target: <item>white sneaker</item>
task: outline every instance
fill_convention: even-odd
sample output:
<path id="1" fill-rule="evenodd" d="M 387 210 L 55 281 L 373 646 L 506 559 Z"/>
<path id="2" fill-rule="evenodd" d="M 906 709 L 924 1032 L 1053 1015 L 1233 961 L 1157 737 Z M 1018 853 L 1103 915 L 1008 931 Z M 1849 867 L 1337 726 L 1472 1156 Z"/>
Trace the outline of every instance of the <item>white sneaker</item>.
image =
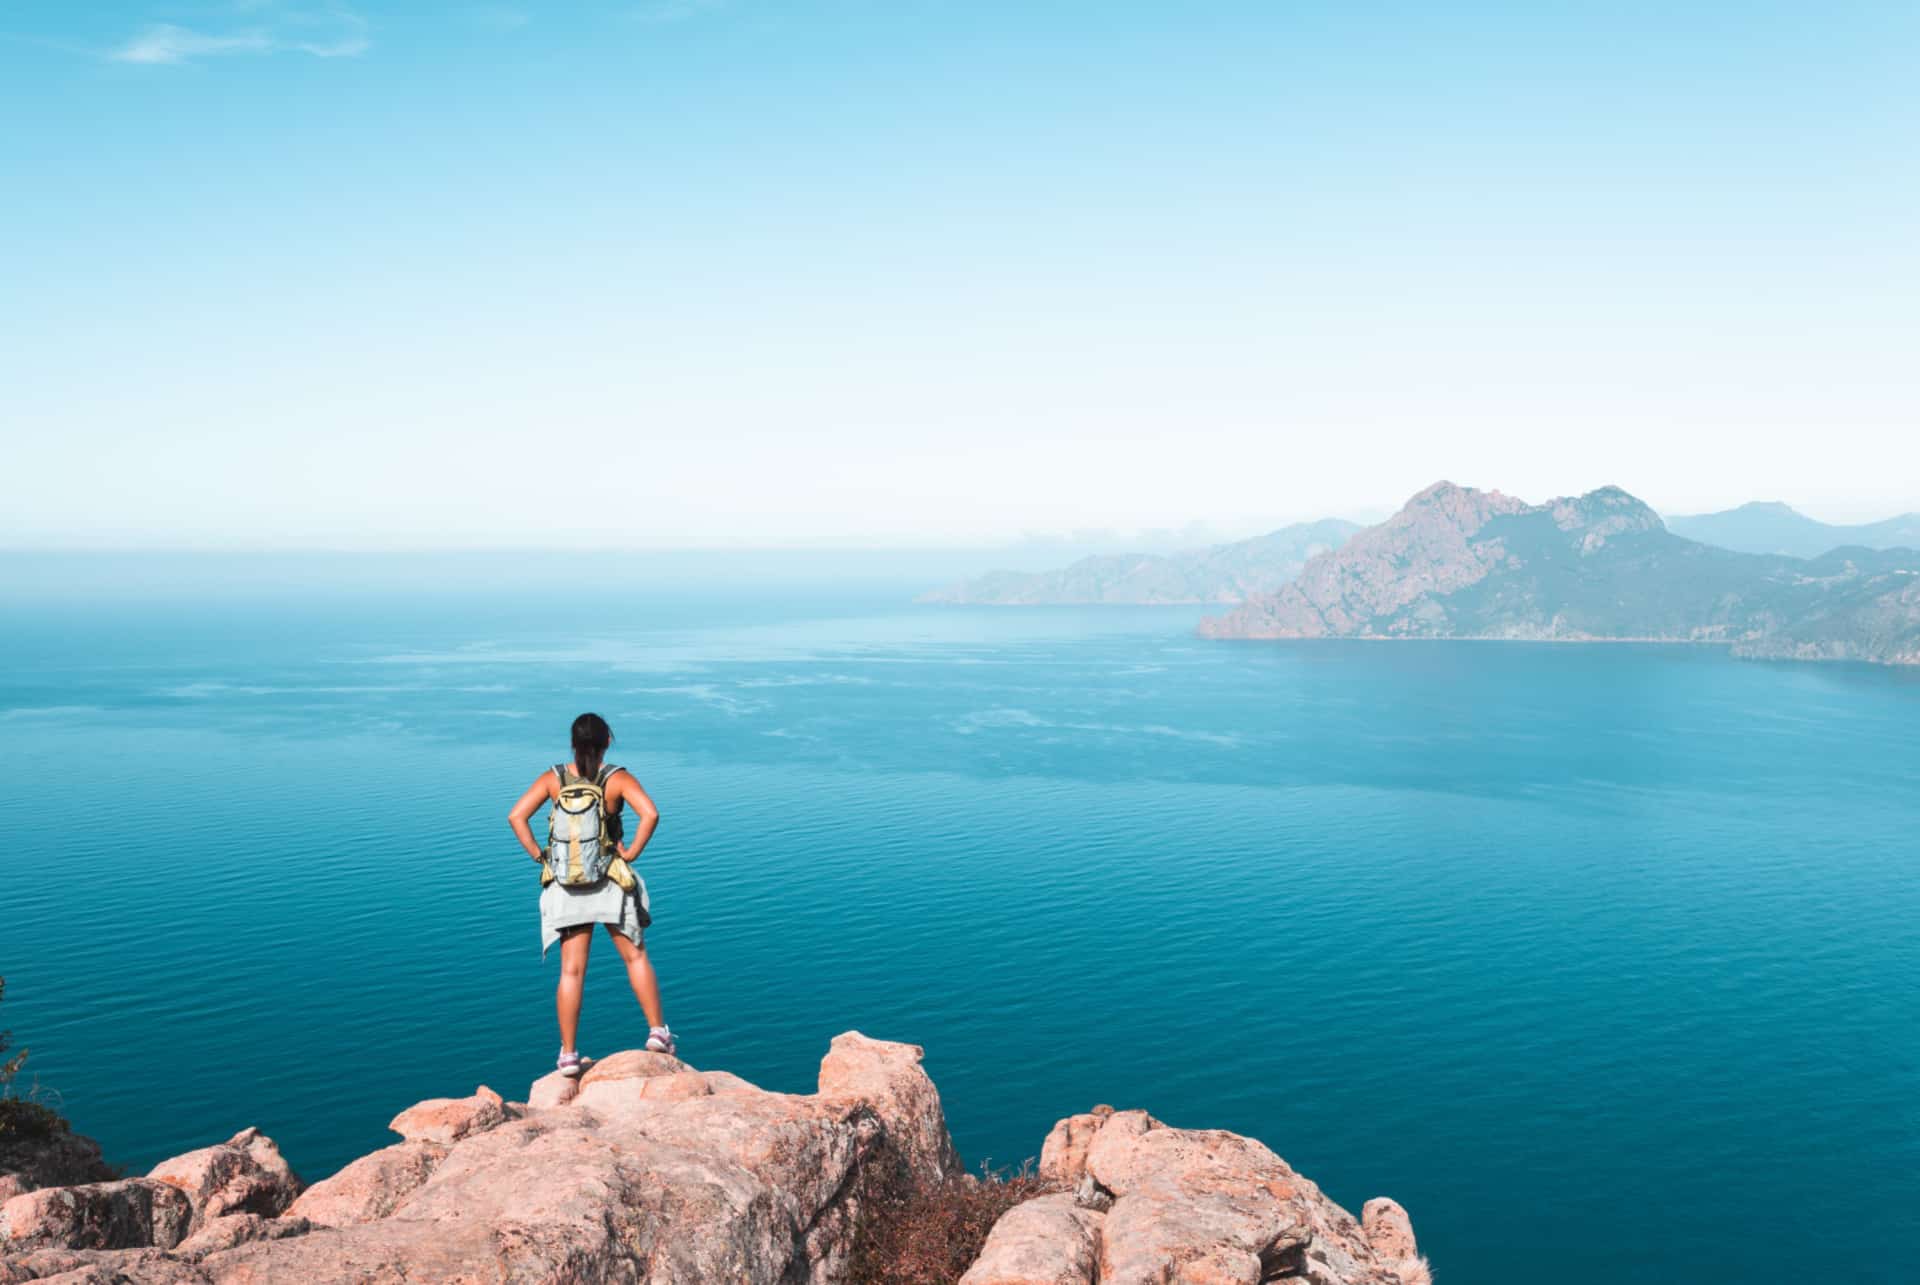
<path id="1" fill-rule="evenodd" d="M 674 1036 L 667 1026 L 651 1027 L 646 1046 L 647 1051 L 665 1054 L 671 1056 L 676 1055 L 677 1047 Z"/>
<path id="2" fill-rule="evenodd" d="M 556 1069 L 563 1077 L 572 1078 L 580 1076 L 586 1059 L 577 1051 L 569 1051 L 562 1049 L 559 1054 L 556 1064 Z"/>

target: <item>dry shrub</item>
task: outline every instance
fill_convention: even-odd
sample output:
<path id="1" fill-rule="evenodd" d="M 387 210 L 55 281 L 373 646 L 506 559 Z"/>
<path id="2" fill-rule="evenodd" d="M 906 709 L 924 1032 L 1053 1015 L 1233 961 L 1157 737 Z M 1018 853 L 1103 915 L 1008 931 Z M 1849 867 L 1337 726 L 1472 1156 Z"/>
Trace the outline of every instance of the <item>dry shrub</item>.
<path id="1" fill-rule="evenodd" d="M 995 1221 L 1014 1205 L 1058 1188 L 1033 1174 L 1030 1162 L 1016 1171 L 982 1168 L 980 1176 L 955 1176 L 938 1185 L 924 1186 L 872 1179 L 863 1184 L 860 1219 L 855 1229 L 846 1278 L 850 1285 L 954 1285 L 978 1255 Z"/>
<path id="2" fill-rule="evenodd" d="M 68 1124 L 58 1113 L 38 1102 L 16 1097 L 0 1097 L 0 1149 L 16 1142 L 42 1141 L 70 1131 Z"/>

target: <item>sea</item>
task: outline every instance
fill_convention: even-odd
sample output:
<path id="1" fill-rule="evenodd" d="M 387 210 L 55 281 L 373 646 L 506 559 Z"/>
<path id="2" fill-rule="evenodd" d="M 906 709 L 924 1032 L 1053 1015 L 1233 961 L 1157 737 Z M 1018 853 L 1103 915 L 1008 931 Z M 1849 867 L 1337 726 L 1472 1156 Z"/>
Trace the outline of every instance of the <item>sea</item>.
<path id="1" fill-rule="evenodd" d="M 505 823 L 512 801 L 566 751 L 570 719 L 596 710 L 664 818 L 640 864 L 654 902 L 649 944 L 685 1059 L 779 1090 L 808 1091 L 832 1036 L 848 1030 L 920 1044 L 969 1167 L 1019 1168 L 1059 1117 L 1102 1103 L 1258 1137 L 1352 1211 L 1376 1194 L 1402 1201 L 1443 1285 L 1911 1281 L 1920 1218 L 1920 671 L 1865 666 L 1746 662 L 1704 646 L 1209 641 L 1194 636 L 1201 607 L 980 608 L 919 605 L 912 561 L 663 564 L 646 556 L 255 560 L 12 555 L 0 562 L 0 1022 L 31 1055 L 13 1089 L 57 1104 L 129 1172 L 258 1125 L 310 1180 L 390 1141 L 386 1121 L 409 1102 L 490 1086 L 512 1098 L 553 1065 L 556 958 L 539 952 L 536 872 Z M 603 939 L 590 966 L 581 1047 L 596 1054 L 640 1045 L 647 1028 Z"/>

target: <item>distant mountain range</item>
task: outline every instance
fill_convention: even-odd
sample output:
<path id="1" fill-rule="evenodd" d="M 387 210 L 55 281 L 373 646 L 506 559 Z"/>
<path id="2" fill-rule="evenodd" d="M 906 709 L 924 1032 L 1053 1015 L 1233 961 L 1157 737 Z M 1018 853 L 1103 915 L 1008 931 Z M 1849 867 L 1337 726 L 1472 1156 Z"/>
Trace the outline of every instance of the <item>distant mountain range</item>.
<path id="1" fill-rule="evenodd" d="M 1910 513 L 1866 525 L 1831 525 L 1806 516 L 1781 502 L 1752 502 L 1728 511 L 1701 515 L 1667 517 L 1665 526 L 1676 535 L 1735 551 L 1813 558 L 1837 548 L 1853 546 L 1877 549 L 1905 548 L 1920 549 L 1920 513 Z"/>
<path id="2" fill-rule="evenodd" d="M 1920 664 L 1920 551 L 1841 548 L 1811 559 L 1727 550 L 1677 535 L 1643 502 L 1615 486 L 1534 506 L 1504 494 L 1442 483 L 1422 491 L 1389 521 L 1355 535 L 1339 549 L 1313 558 L 1294 581 L 1201 624 L 1200 633 L 1214 638 L 1470 638 L 1726 642 L 1742 655 Z"/>
<path id="3" fill-rule="evenodd" d="M 1311 558 L 1338 548 L 1361 527 L 1354 523 L 1331 519 L 1292 525 L 1252 539 L 1170 554 L 1091 555 L 1059 570 L 1035 573 L 996 571 L 922 595 L 921 602 L 993 605 L 1107 604 L 1233 604 L 1278 589 L 1296 576 Z"/>

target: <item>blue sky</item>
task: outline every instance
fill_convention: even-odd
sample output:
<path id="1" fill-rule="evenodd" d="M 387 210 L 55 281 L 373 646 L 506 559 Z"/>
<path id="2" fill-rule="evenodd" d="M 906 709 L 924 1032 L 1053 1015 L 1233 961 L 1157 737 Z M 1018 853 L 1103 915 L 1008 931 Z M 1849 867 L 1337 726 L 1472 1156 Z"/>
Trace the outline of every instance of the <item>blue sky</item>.
<path id="1" fill-rule="evenodd" d="M 977 543 L 1038 531 L 1210 523 L 1225 533 L 1325 514 L 1377 515 L 1440 476 L 1536 498 L 1618 482 L 1671 513 L 1777 497 L 1837 521 L 1920 506 L 1920 7 L 1902 3 L 1490 3 L 667 0 L 636 4 L 14 3 L 0 8 L 0 417 L 10 474 L 0 547 L 325 547 Z"/>

